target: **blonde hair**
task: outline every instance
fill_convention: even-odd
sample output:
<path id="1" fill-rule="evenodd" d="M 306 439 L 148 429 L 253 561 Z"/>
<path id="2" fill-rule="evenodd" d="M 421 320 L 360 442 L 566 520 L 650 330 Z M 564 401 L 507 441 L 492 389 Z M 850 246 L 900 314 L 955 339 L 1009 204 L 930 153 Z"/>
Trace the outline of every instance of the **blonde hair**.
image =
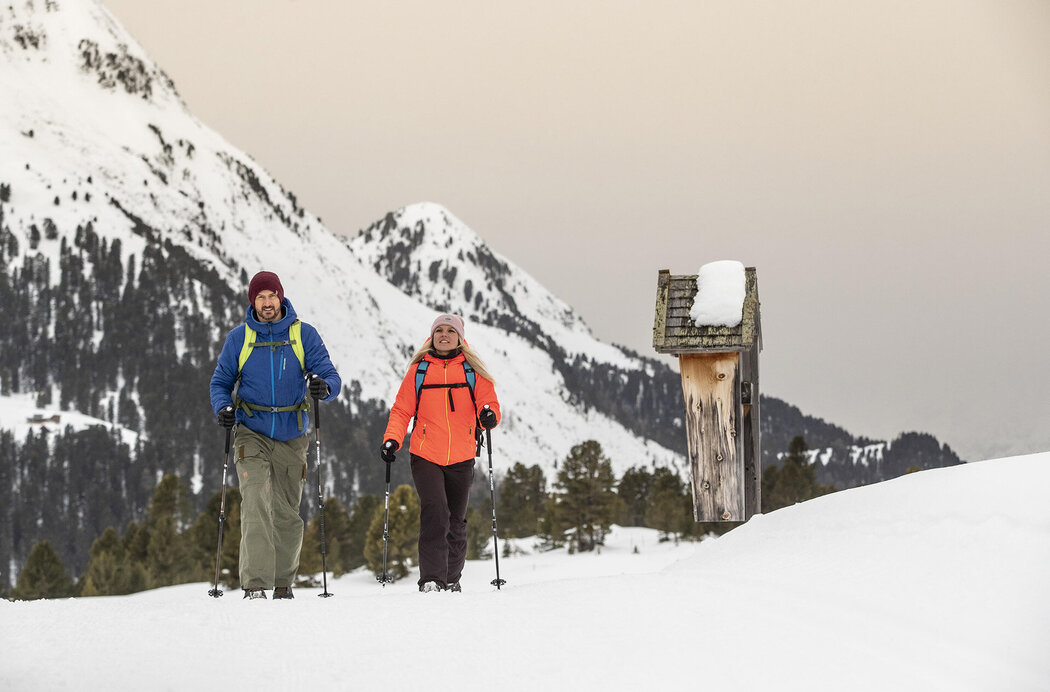
<path id="1" fill-rule="evenodd" d="M 494 379 L 487 369 L 484 363 L 480 358 L 466 342 L 461 339 L 459 348 L 468 362 L 478 375 L 495 384 Z M 433 348 L 432 338 L 428 338 L 422 346 L 413 356 L 409 363 L 409 368 L 423 360 L 423 357 Z"/>

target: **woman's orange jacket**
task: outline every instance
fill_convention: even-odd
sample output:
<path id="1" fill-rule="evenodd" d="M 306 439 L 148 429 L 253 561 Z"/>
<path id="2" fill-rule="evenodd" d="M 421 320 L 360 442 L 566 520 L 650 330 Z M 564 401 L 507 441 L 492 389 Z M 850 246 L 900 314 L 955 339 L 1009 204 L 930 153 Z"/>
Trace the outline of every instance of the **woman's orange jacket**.
<path id="1" fill-rule="evenodd" d="M 474 395 L 476 410 L 467 386 L 452 388 L 421 388 L 417 414 L 415 383 L 417 364 L 413 364 L 401 384 L 392 407 L 383 439 L 396 441 L 401 446 L 414 412 L 417 417 L 411 436 L 410 453 L 440 465 L 448 465 L 473 459 L 476 455 L 475 428 L 477 424 L 477 414 L 487 405 L 496 413 L 497 421 L 502 417 L 492 382 L 477 374 Z M 423 357 L 430 362 L 426 371 L 423 385 L 466 384 L 466 377 L 463 365 L 466 357 L 461 353 L 447 360 L 427 354 Z"/>

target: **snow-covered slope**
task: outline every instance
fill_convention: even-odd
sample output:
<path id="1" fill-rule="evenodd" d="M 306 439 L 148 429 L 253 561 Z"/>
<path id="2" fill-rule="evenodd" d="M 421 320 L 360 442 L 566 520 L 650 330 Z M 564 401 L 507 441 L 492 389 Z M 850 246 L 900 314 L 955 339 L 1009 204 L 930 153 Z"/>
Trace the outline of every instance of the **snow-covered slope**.
<path id="1" fill-rule="evenodd" d="M 139 435 L 133 431 L 110 422 L 75 412 L 60 412 L 52 408 L 38 406 L 29 395 L 19 394 L 0 397 L 0 417 L 5 429 L 10 430 L 18 440 L 24 439 L 29 431 L 42 429 L 61 430 L 65 429 L 80 430 L 94 426 L 100 426 L 114 434 L 119 435 L 122 441 L 133 449 Z"/>
<path id="2" fill-rule="evenodd" d="M 491 253 L 479 237 L 438 205 L 414 205 L 391 215 L 397 227 L 426 228 L 411 257 L 424 271 L 408 294 L 390 282 L 387 269 L 378 258 L 387 248 L 384 237 L 347 242 L 324 227 L 261 167 L 190 115 L 171 82 L 98 1 L 94 0 L 47 0 L 9 5 L 0 10 L 0 180 L 0 222 L 14 240 L 6 255 L 7 269 L 17 271 L 28 255 L 46 259 L 53 285 L 57 284 L 60 249 L 88 222 L 104 241 L 118 241 L 125 267 L 150 243 L 182 249 L 238 293 L 245 291 L 247 277 L 262 268 L 277 272 L 301 318 L 318 326 L 346 383 L 359 387 L 360 398 L 390 401 L 405 370 L 408 355 L 424 340 L 443 291 L 465 292 L 466 281 L 472 281 L 468 338 L 494 371 L 506 417 L 493 442 L 504 463 L 539 463 L 548 469 L 576 443 L 597 438 L 609 451 L 617 473 L 634 464 L 681 465 L 682 458 L 604 416 L 570 403 L 572 395 L 558 371 L 549 344 L 629 369 L 642 367 L 613 347 L 598 342 L 574 312 L 510 262 Z M 185 296 L 171 296 L 194 313 L 201 311 L 208 288 L 198 282 Z M 507 323 L 535 325 L 526 339 Z M 214 338 L 235 325 L 215 323 Z M 135 281 L 150 281 L 139 265 Z"/>
<path id="3" fill-rule="evenodd" d="M 1050 674 L 1046 645 L 1050 630 L 1050 510 L 1041 492 L 1050 481 L 1050 453 L 928 471 L 827 496 L 761 516 L 721 537 L 698 543 L 658 543 L 652 530 L 615 528 L 600 553 L 534 552 L 529 540 L 518 543 L 527 552 L 500 559 L 501 591 L 492 588 L 493 561 L 467 561 L 461 593 L 419 594 L 411 578 L 382 588 L 363 570 L 327 582 L 334 598 L 316 598 L 317 590 L 300 589 L 292 602 L 245 601 L 236 592 L 211 600 L 207 584 L 190 584 L 130 596 L 0 603 L 0 685 L 7 689 L 204 689 L 231 685 L 333 689 L 407 689 L 431 683 L 439 669 L 455 689 L 472 691 L 685 689 L 819 691 L 949 690 L 963 692 L 1046 690 Z M 239 633 L 297 643 L 250 665 L 230 665 L 231 638 Z M 407 631 L 443 633 L 443 643 L 406 636 Z M 450 647 L 464 651 L 459 664 L 449 667 Z"/>
<path id="4" fill-rule="evenodd" d="M 478 234 L 442 206 L 432 203 L 418 203 L 392 212 L 353 239 L 351 246 L 356 256 L 402 290 L 435 310 L 456 312 L 474 321 L 496 325 L 541 343 L 545 340 L 564 351 L 568 357 L 579 355 L 628 370 L 638 369 L 642 363 L 626 356 L 619 348 L 598 341 L 578 314 L 529 275 L 506 258 L 492 251 Z"/>

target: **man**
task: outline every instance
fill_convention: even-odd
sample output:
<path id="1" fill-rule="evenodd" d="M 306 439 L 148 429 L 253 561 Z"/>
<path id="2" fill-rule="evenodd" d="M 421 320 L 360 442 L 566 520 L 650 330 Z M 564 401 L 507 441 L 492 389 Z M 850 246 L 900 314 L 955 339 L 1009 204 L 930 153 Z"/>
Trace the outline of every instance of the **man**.
<path id="1" fill-rule="evenodd" d="M 245 598 L 266 599 L 265 589 L 272 589 L 275 600 L 293 598 L 291 587 L 297 573 L 304 526 L 298 510 L 307 473 L 309 398 L 330 401 L 342 390 L 340 378 L 316 329 L 298 319 L 277 275 L 263 270 L 250 280 L 246 322 L 228 333 L 210 383 L 211 402 L 219 425 L 230 429 L 236 423 L 234 455 L 241 496 L 241 535 L 239 573 Z"/>

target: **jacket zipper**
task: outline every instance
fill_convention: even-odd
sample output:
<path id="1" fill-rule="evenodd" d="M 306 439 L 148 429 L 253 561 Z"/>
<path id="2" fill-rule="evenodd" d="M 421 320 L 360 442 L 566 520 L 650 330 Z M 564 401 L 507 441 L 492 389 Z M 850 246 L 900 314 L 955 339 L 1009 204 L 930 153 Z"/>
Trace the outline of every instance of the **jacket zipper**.
<path id="1" fill-rule="evenodd" d="M 448 445 L 446 459 L 446 465 L 450 464 L 451 456 L 452 430 L 449 411 L 449 406 L 447 403 L 445 408 L 446 428 L 448 431 Z M 446 360 L 443 367 L 444 384 L 448 385 L 447 370 L 448 361 Z M 449 396 L 449 400 L 451 400 L 451 389 L 448 389 Z"/>
<path id="2" fill-rule="evenodd" d="M 274 377 L 274 358 L 275 356 L 274 347 L 270 346 L 271 354 L 269 359 L 271 372 L 271 406 L 276 408 L 276 383 Z M 277 417 L 276 413 L 271 413 L 271 438 L 275 437 L 276 421 Z M 273 342 L 273 328 L 272 323 L 269 326 L 268 340 Z"/>

